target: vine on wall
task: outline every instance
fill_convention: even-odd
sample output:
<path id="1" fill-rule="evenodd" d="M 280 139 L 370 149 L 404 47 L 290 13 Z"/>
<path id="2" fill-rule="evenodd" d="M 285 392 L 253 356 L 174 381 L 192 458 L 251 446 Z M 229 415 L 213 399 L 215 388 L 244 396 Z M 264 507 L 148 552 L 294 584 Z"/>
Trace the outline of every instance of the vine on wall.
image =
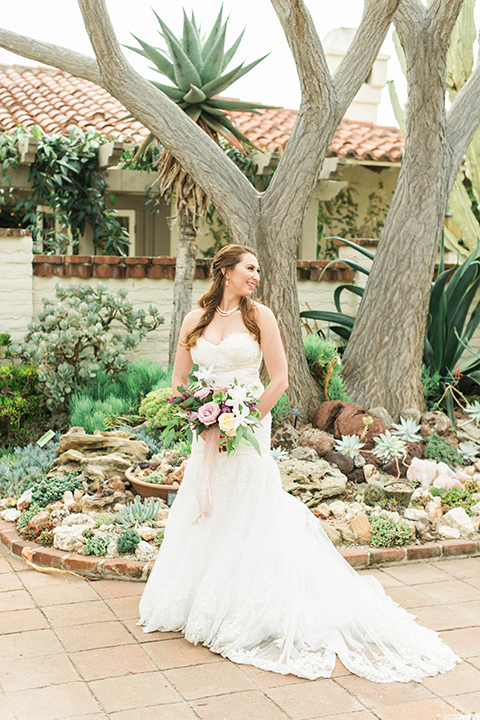
<path id="1" fill-rule="evenodd" d="M 27 129 L 22 127 L 10 134 L 0 134 L 0 160 L 1 166 L 0 189 L 0 223 L 4 227 L 23 227 L 31 231 L 34 242 L 41 243 L 45 253 L 63 252 L 70 244 L 77 251 L 80 236 L 84 235 L 87 221 L 93 228 L 93 242 L 99 254 L 125 255 L 129 243 L 128 234 L 115 217 L 115 212 L 107 210 L 104 195 L 106 184 L 98 169 L 97 150 L 109 139 L 97 133 L 83 132 L 78 128 L 72 129 L 69 136 L 53 134 L 48 136 L 38 127 Z M 31 192 L 26 198 L 17 196 L 12 185 L 11 171 L 20 167 L 20 143 L 31 136 L 39 139 L 36 155 L 30 167 Z M 39 206 L 48 207 L 48 212 L 38 210 Z M 66 232 L 70 229 L 71 237 Z"/>

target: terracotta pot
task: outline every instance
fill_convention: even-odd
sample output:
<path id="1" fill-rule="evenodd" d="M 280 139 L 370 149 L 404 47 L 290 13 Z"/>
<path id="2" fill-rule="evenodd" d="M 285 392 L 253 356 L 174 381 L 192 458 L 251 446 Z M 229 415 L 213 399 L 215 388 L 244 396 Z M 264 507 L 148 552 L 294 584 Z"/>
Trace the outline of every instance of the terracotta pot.
<path id="1" fill-rule="evenodd" d="M 414 491 L 414 489 L 402 481 L 398 481 L 386 484 L 384 488 L 385 496 L 389 499 L 393 499 L 400 505 L 403 507 L 408 507 L 410 502 L 411 497 Z"/>
<path id="2" fill-rule="evenodd" d="M 126 479 L 131 483 L 133 490 L 142 497 L 158 497 L 166 501 L 167 501 L 169 491 L 177 492 L 179 486 L 177 485 L 158 484 L 145 482 L 135 477 L 132 468 L 128 468 L 125 472 Z"/>

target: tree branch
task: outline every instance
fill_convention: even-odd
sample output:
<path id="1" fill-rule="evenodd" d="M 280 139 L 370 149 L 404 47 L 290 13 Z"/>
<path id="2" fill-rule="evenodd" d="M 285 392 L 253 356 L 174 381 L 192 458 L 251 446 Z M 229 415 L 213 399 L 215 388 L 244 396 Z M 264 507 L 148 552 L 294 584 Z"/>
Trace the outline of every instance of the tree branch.
<path id="1" fill-rule="evenodd" d="M 105 87 L 96 59 L 63 47 L 40 41 L 0 28 L 0 47 L 32 60 L 56 67 L 68 72 L 75 76 L 91 81 L 98 85 Z"/>
<path id="2" fill-rule="evenodd" d="M 340 119 L 345 113 L 371 69 L 377 57 L 395 13 L 400 4 L 400 0 L 366 0 L 360 25 L 347 52 L 333 76 L 333 81 L 336 88 L 340 115 Z"/>
<path id="3" fill-rule="evenodd" d="M 465 84 L 458 93 L 447 115 L 446 132 L 449 155 L 447 162 L 450 166 L 449 172 L 453 182 L 462 163 L 463 157 L 480 123 L 480 66 L 477 62 L 476 67 Z"/>
<path id="4" fill-rule="evenodd" d="M 264 206 L 272 213 L 287 213 L 290 206 L 300 203 L 306 206 L 316 185 L 319 173 L 334 133 L 345 111 L 367 75 L 377 55 L 400 0 L 366 0 L 365 9 L 360 27 L 346 57 L 337 71 L 332 82 L 322 46 L 310 15 L 302 0 L 271 0 L 281 23 L 294 57 L 302 90 L 302 99 L 296 122 L 284 153 L 265 195 Z M 300 226 L 289 229 L 293 238 L 300 230 Z"/>

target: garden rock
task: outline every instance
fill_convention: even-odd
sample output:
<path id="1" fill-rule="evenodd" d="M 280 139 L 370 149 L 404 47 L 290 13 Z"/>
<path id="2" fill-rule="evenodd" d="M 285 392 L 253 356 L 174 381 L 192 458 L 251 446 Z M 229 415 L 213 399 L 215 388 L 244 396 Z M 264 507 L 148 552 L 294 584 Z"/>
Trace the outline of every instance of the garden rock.
<path id="1" fill-rule="evenodd" d="M 335 518 L 339 518 L 344 515 L 345 515 L 347 507 L 344 501 L 338 500 L 330 503 L 330 510 Z"/>
<path id="2" fill-rule="evenodd" d="M 292 449 L 289 454 L 293 458 L 297 460 L 302 460 L 314 462 L 318 459 L 318 454 L 313 448 L 309 447 L 300 447 Z"/>
<path id="3" fill-rule="evenodd" d="M 372 538 L 372 533 L 368 519 L 364 512 L 360 512 L 352 519 L 349 526 L 353 533 L 358 543 L 363 544 L 369 544 Z"/>
<path id="4" fill-rule="evenodd" d="M 121 431 L 105 432 L 96 431 L 93 435 L 88 434 L 81 428 L 73 427 L 65 435 L 61 436 L 57 450 L 59 457 L 54 461 L 49 476 L 65 476 L 68 472 L 81 471 L 85 480 L 86 488 L 90 493 L 97 490 L 101 483 L 115 475 L 123 475 L 126 469 L 135 463 L 145 460 L 149 452 L 148 447 L 144 442 L 135 440 L 133 434 Z"/>
<path id="5" fill-rule="evenodd" d="M 88 515 L 81 513 L 72 513 L 64 518 L 62 522 L 62 526 L 68 526 L 81 525 L 83 526 L 82 530 L 86 528 L 94 528 L 96 524 L 94 518 Z"/>
<path id="6" fill-rule="evenodd" d="M 424 520 L 422 519 L 428 520 L 428 515 L 426 511 L 422 509 L 418 508 L 407 508 L 404 513 L 404 518 L 410 520 L 415 521 Z"/>
<path id="7" fill-rule="evenodd" d="M 312 422 L 313 426 L 318 428 L 326 432 L 333 434 L 336 439 L 341 439 L 342 435 L 354 435 L 362 436 L 367 426 L 363 419 L 371 420 L 367 430 L 362 439 L 365 449 L 371 449 L 374 445 L 374 438 L 387 430 L 385 423 L 378 417 L 373 415 L 361 405 L 354 403 L 333 400 L 322 403 L 317 409 L 314 415 Z"/>
<path id="8" fill-rule="evenodd" d="M 298 440 L 298 445 L 313 448 L 320 457 L 325 456 L 327 452 L 334 450 L 335 440 L 333 435 L 313 427 L 307 427 L 301 430 Z"/>
<path id="9" fill-rule="evenodd" d="M 279 446 L 285 450 L 290 450 L 297 447 L 300 433 L 292 425 L 285 424 L 275 429 L 272 434 L 271 443 L 271 447 L 279 447 Z"/>
<path id="10" fill-rule="evenodd" d="M 471 423 L 466 424 L 461 427 L 457 425 L 455 429 L 455 435 L 460 442 L 472 442 L 479 446 L 480 446 L 480 428 L 473 422 L 469 422 Z M 480 469 L 480 461 L 476 459 L 475 466 L 478 472 Z"/>
<path id="11" fill-rule="evenodd" d="M 476 515 L 480 515 L 480 502 L 478 502 L 470 508 L 472 512 Z"/>
<path id="12" fill-rule="evenodd" d="M 325 460 L 331 464 L 337 466 L 343 474 L 347 475 L 353 471 L 355 467 L 354 462 L 352 458 L 339 452 L 335 451 L 330 451 L 325 454 Z"/>
<path id="13" fill-rule="evenodd" d="M 437 496 L 432 498 L 426 505 L 425 509 L 427 513 L 429 521 L 436 525 L 442 517 L 441 497 Z"/>
<path id="14" fill-rule="evenodd" d="M 29 523 L 29 527 L 36 528 L 50 520 L 50 512 L 46 510 L 42 510 L 30 519 Z"/>
<path id="15" fill-rule="evenodd" d="M 132 497 L 131 493 L 127 494 L 125 490 L 125 485 L 118 476 L 114 476 L 112 479 L 102 484 L 94 495 L 84 495 L 83 500 L 83 505 L 82 509 L 83 513 L 98 512 L 107 512 L 115 511 L 116 505 L 123 505 L 128 502 L 129 496 Z"/>
<path id="16" fill-rule="evenodd" d="M 374 408 L 369 409 L 370 413 L 380 418 L 384 423 L 387 429 L 391 429 L 394 424 L 394 420 L 388 411 L 382 406 L 379 406 Z"/>
<path id="17" fill-rule="evenodd" d="M 362 467 L 358 467 L 360 468 L 355 468 L 354 471 L 348 474 L 348 480 L 354 483 L 359 484 L 363 483 L 365 480 L 363 469 Z"/>
<path id="18" fill-rule="evenodd" d="M 374 465 L 370 463 L 366 463 L 363 467 L 364 476 L 367 483 L 374 482 L 378 482 L 380 478 L 380 474 L 378 469 Z"/>
<path id="19" fill-rule="evenodd" d="M 367 485 L 364 491 L 364 502 L 371 506 L 377 505 L 376 504 L 385 497 L 384 487 L 380 482 L 376 481 L 370 481 Z"/>
<path id="20" fill-rule="evenodd" d="M 444 524 L 457 529 L 462 537 L 469 537 L 473 535 L 475 531 L 475 528 L 471 519 L 464 509 L 460 507 L 455 507 L 444 514 L 442 519 Z"/>
<path id="21" fill-rule="evenodd" d="M 63 500 L 64 504 L 68 507 L 74 505 L 75 503 L 74 497 L 72 492 L 67 490 L 64 494 L 63 496 Z"/>
<path id="22" fill-rule="evenodd" d="M 150 527 L 146 526 L 142 526 L 137 528 L 137 532 L 141 539 L 147 542 L 154 539 L 158 531 Z"/>
<path id="23" fill-rule="evenodd" d="M 9 522 L 15 522 L 21 514 L 21 512 L 15 508 L 9 508 L 11 509 L 6 509 L 0 512 L 0 517 L 6 521 Z"/>
<path id="24" fill-rule="evenodd" d="M 399 415 L 405 419 L 410 419 L 414 421 L 419 426 L 421 419 L 421 411 L 416 408 L 407 408 L 400 411 Z"/>
<path id="25" fill-rule="evenodd" d="M 135 556 L 137 560 L 144 562 L 149 562 L 155 560 L 158 554 L 158 549 L 154 547 L 144 540 L 141 540 L 138 545 L 135 551 Z"/>
<path id="26" fill-rule="evenodd" d="M 458 529 L 445 524 L 438 525 L 437 533 L 442 537 L 448 539 L 460 539 L 460 532 Z"/>
<path id="27" fill-rule="evenodd" d="M 314 462 L 291 459 L 280 464 L 279 469 L 284 490 L 300 498 L 308 492 L 312 495 L 307 503 L 311 507 L 317 506 L 323 498 L 336 496 L 345 493 L 347 478 L 338 469 L 322 459 L 318 459 Z"/>
<path id="28" fill-rule="evenodd" d="M 429 411 L 421 415 L 421 426 L 420 433 L 424 438 L 436 433 L 441 436 L 448 434 L 451 428 L 451 422 L 447 415 L 439 411 Z"/>
<path id="29" fill-rule="evenodd" d="M 319 520 L 322 528 L 325 532 L 334 546 L 339 547 L 342 543 L 342 536 L 341 532 L 329 523 L 323 520 Z"/>
<path id="30" fill-rule="evenodd" d="M 59 550 L 62 550 L 70 552 L 76 552 L 82 554 L 86 541 L 82 534 L 84 527 L 80 526 L 62 526 L 54 527 L 53 533 L 54 537 L 53 547 Z"/>

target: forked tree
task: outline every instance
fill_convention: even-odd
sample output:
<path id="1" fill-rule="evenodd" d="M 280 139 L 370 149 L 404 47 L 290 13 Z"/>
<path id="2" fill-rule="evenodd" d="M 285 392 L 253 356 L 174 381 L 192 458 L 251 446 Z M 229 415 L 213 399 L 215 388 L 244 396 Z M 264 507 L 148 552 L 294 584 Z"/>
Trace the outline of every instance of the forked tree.
<path id="1" fill-rule="evenodd" d="M 408 407 L 423 408 L 421 369 L 430 287 L 450 193 L 467 148 L 480 122 L 480 68 L 478 64 L 446 113 L 446 59 L 453 29 L 464 0 L 432 0 L 427 7 L 418 0 L 402 0 L 393 20 L 405 54 L 408 88 L 405 149 L 398 181 L 367 285 L 344 357 L 348 392 L 358 401 L 368 407 L 383 406 L 395 415 Z"/>
<path id="2" fill-rule="evenodd" d="M 348 51 L 334 74 L 330 74 L 316 29 L 303 0 L 271 0 L 282 26 L 295 61 L 301 88 L 301 102 L 295 126 L 272 181 L 265 192 L 258 192 L 211 138 L 159 89 L 140 76 L 130 65 L 121 50 L 107 11 L 105 0 L 79 0 L 79 4 L 95 55 L 91 58 L 63 47 L 38 41 L 0 29 L 0 46 L 34 60 L 49 64 L 94 82 L 103 87 L 115 97 L 157 137 L 206 193 L 224 220 L 235 242 L 253 245 L 258 250 L 263 277 L 261 290 L 264 301 L 271 307 L 278 319 L 289 362 L 290 382 L 289 396 L 293 405 L 301 408 L 305 416 L 319 403 L 320 391 L 310 375 L 303 350 L 296 277 L 296 258 L 302 223 L 325 157 L 338 124 L 367 76 L 377 56 L 400 0 L 365 0 L 362 20 Z M 374 369 L 370 368 L 367 383 Z"/>

